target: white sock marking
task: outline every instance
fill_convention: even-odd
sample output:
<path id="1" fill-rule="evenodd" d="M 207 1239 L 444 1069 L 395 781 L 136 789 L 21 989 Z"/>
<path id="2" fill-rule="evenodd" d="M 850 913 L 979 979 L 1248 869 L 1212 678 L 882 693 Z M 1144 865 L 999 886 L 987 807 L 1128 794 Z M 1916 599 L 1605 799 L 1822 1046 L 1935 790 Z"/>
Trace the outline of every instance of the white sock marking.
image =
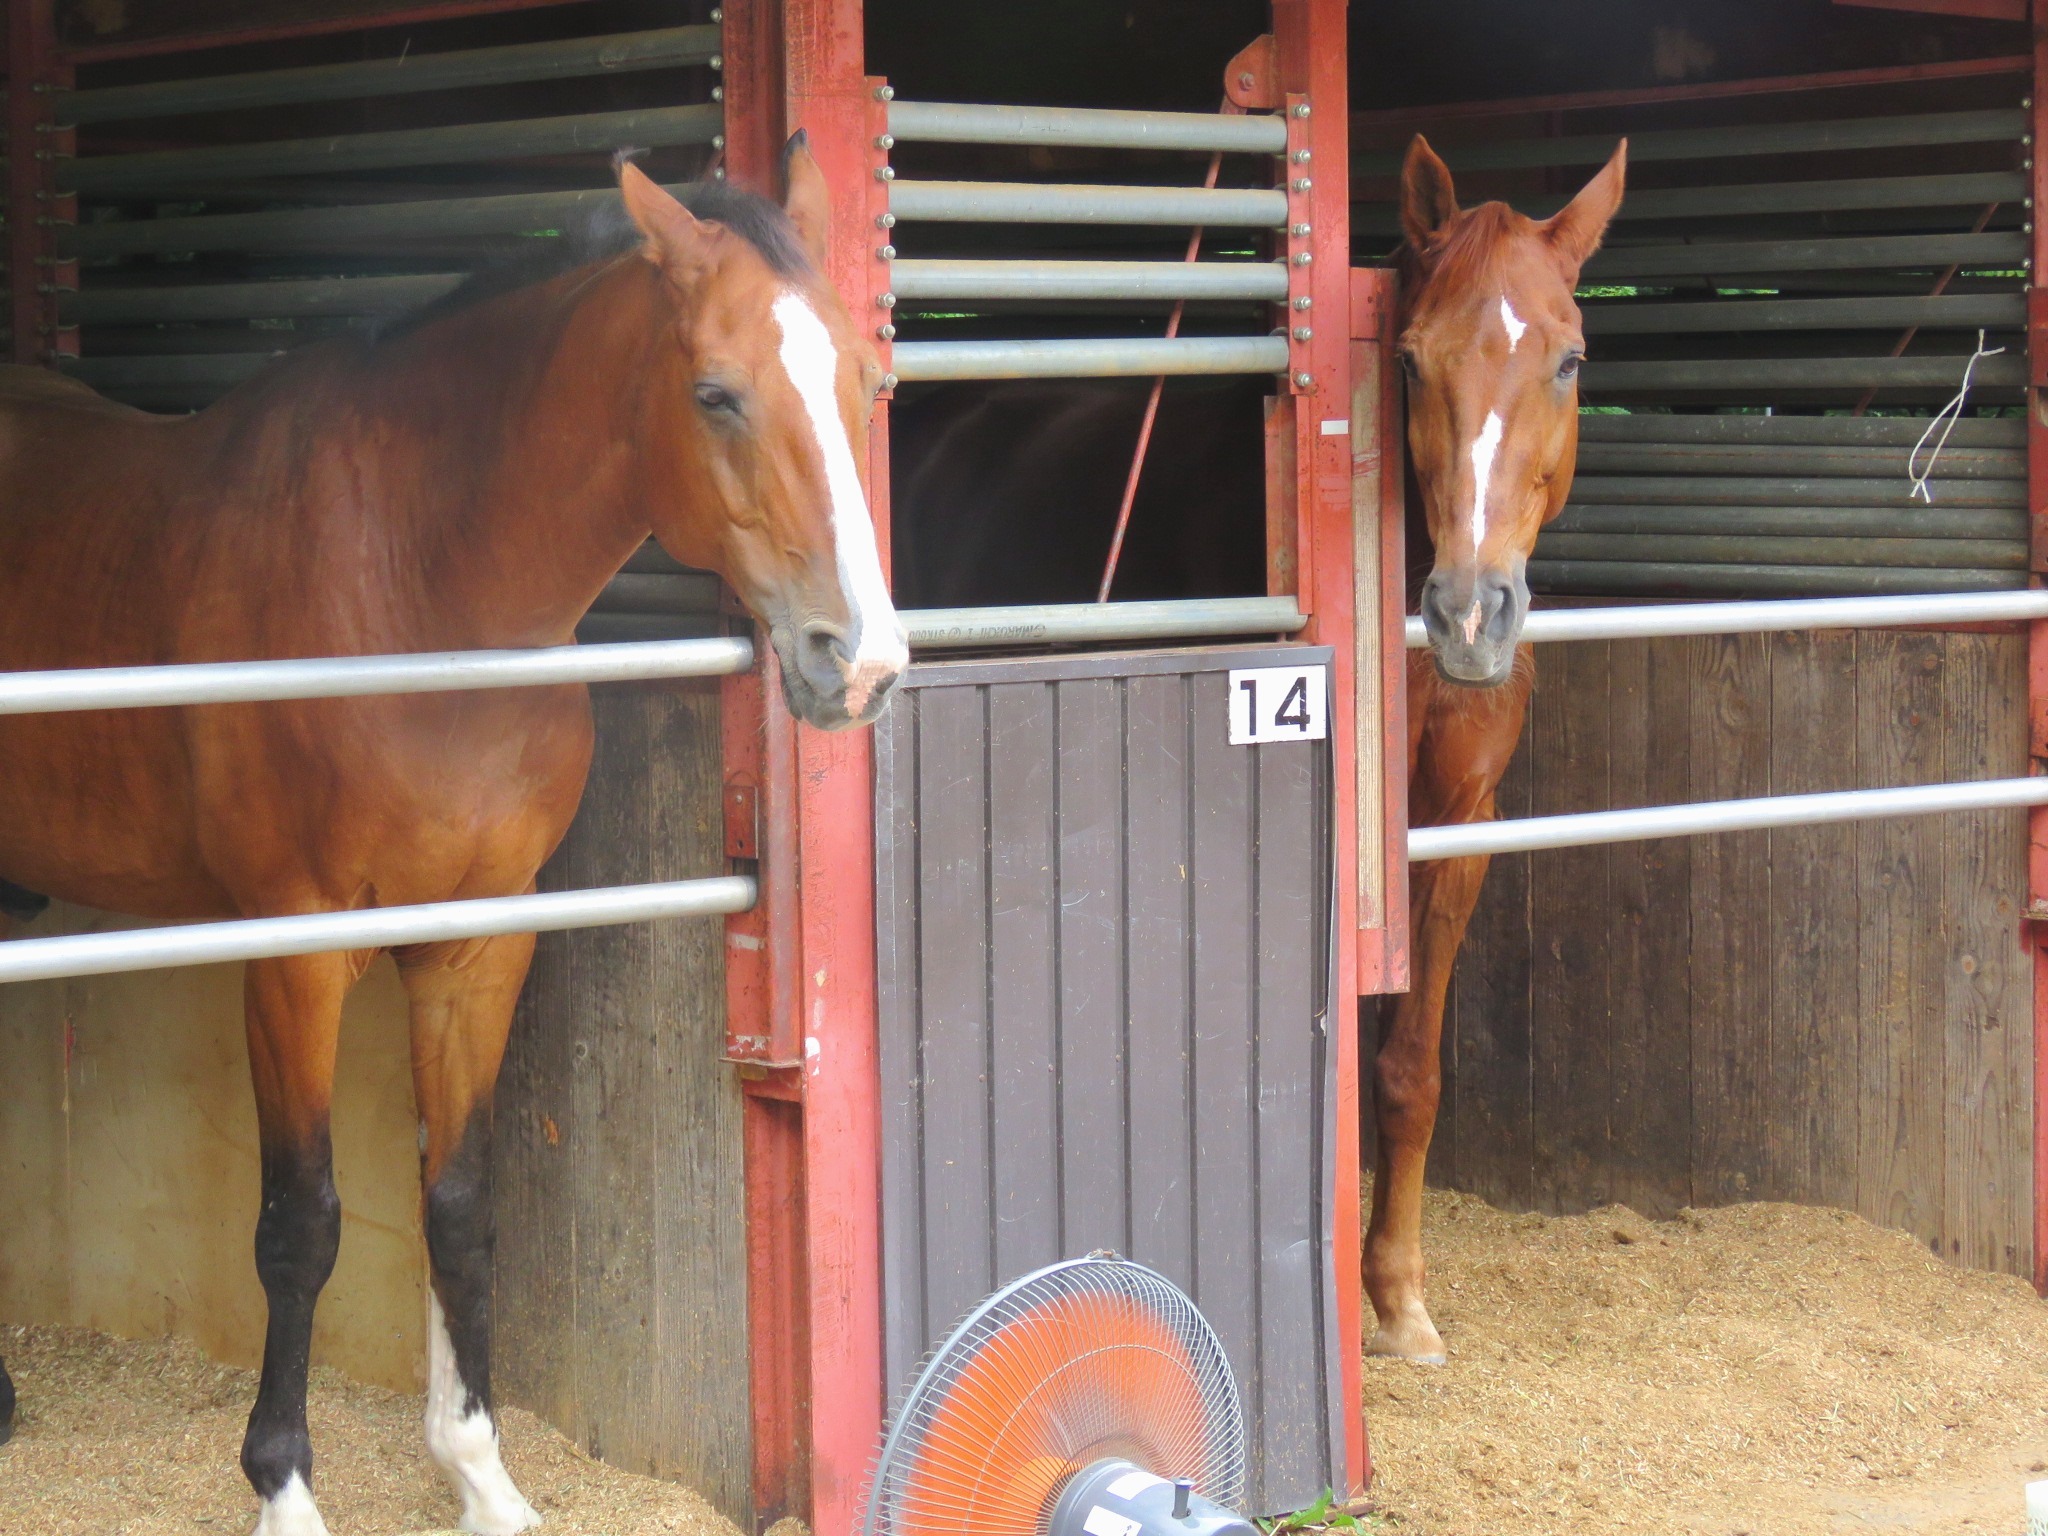
<path id="1" fill-rule="evenodd" d="M 1500 315 L 1509 338 L 1509 351 L 1512 356 L 1528 326 L 1517 315 L 1504 294 L 1500 302 Z"/>
<path id="2" fill-rule="evenodd" d="M 846 707 L 853 716 L 864 711 L 874 691 L 902 671 L 908 660 L 906 637 L 883 580 L 873 526 L 835 394 L 838 354 L 823 323 L 802 295 L 789 291 L 776 299 L 771 309 L 781 332 L 780 359 L 804 405 L 825 466 L 839 578 L 855 631 L 853 662 L 848 669 Z"/>
<path id="3" fill-rule="evenodd" d="M 517 1489 L 502 1464 L 496 1427 L 487 1411 L 466 1409 L 467 1390 L 462 1382 L 439 1299 L 429 1287 L 429 1381 L 424 1423 L 427 1449 L 463 1503 L 460 1529 L 486 1536 L 511 1536 L 541 1523 L 541 1519 Z"/>
<path id="4" fill-rule="evenodd" d="M 253 1536 L 329 1536 L 309 1488 L 297 1472 L 293 1472 L 283 1487 L 272 1497 L 264 1501 Z"/>

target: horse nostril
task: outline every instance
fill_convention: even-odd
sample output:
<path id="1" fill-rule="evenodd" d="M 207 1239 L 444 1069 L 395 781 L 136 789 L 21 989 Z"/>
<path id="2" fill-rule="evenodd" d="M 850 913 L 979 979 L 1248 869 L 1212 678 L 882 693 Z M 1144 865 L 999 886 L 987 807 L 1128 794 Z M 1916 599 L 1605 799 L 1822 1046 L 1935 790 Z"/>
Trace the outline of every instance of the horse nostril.
<path id="1" fill-rule="evenodd" d="M 805 626 L 803 637 L 807 662 L 831 669 L 844 668 L 852 663 L 854 652 L 844 633 L 835 626 L 823 623 L 815 623 Z"/>

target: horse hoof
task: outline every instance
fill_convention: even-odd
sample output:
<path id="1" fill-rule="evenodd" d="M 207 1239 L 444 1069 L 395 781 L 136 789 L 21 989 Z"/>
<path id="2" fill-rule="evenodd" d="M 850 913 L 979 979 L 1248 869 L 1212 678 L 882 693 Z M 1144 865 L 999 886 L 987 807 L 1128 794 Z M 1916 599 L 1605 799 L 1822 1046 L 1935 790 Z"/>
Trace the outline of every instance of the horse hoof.
<path id="1" fill-rule="evenodd" d="M 1367 1354 L 1375 1357 L 1403 1359 L 1415 1364 L 1437 1366 L 1447 1365 L 1447 1353 L 1440 1335 L 1425 1313 L 1419 1317 L 1402 1317 L 1390 1325 L 1382 1324 L 1376 1329 L 1367 1347 Z"/>

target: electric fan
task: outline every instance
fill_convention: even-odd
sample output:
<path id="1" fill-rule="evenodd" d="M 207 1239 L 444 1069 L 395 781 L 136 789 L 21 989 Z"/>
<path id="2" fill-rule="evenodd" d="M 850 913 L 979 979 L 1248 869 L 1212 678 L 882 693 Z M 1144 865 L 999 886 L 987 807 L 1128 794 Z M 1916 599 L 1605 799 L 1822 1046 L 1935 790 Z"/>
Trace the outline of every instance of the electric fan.
<path id="1" fill-rule="evenodd" d="M 1232 1511 L 1245 1489 L 1245 1430 L 1235 1382 L 1220 1341 L 1188 1297 L 1157 1272 L 1109 1253 L 1052 1265 L 1012 1282 L 971 1311 L 924 1366 L 887 1435 L 870 1494 L 863 1536 L 1259 1536 L 1252 1524 Z"/>

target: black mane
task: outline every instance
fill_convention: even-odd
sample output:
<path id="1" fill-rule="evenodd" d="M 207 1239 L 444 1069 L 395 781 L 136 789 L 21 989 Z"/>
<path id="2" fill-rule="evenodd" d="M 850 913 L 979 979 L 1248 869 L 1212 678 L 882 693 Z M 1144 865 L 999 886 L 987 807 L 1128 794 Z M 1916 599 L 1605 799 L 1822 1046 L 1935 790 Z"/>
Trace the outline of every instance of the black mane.
<path id="1" fill-rule="evenodd" d="M 414 309 L 396 314 L 375 328 L 376 340 L 394 340 L 487 300 L 632 251 L 642 238 L 617 196 L 605 198 L 558 237 L 524 242 L 526 249 L 476 270 L 455 289 Z M 798 279 L 813 269 L 787 213 L 769 199 L 718 180 L 697 181 L 680 193 L 679 200 L 696 218 L 721 224 L 747 242 L 778 275 Z"/>

